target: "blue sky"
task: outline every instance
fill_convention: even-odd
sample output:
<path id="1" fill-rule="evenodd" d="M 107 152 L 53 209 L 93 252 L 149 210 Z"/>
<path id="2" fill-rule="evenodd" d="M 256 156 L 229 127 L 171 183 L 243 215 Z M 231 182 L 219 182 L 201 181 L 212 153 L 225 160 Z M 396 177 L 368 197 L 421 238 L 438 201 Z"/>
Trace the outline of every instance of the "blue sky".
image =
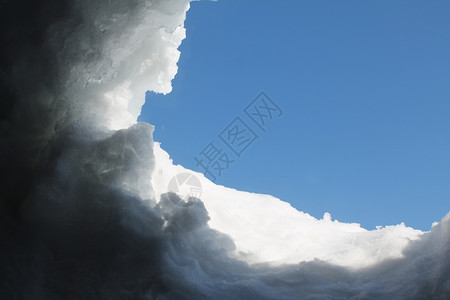
<path id="1" fill-rule="evenodd" d="M 211 141 L 235 160 L 217 179 L 216 183 L 246 191 L 271 194 L 316 217 L 321 217 L 326 210 L 333 218 L 346 222 L 358 222 L 370 230 L 377 225 L 392 225 L 404 221 L 407 226 L 428 230 L 433 221 L 439 221 L 450 209 L 450 1 L 249 1 L 225 0 L 217 2 L 193 2 L 186 21 L 187 37 L 180 48 L 179 72 L 173 82 L 173 92 L 167 95 L 148 94 L 140 119 L 156 126 L 155 138 L 177 163 L 197 171 L 202 171 L 194 159 Z M 259 136 L 238 158 L 217 137 L 238 116 Z M 242 110 L 263 90 L 283 111 L 283 115 L 268 122 L 266 132 L 261 131 Z"/>

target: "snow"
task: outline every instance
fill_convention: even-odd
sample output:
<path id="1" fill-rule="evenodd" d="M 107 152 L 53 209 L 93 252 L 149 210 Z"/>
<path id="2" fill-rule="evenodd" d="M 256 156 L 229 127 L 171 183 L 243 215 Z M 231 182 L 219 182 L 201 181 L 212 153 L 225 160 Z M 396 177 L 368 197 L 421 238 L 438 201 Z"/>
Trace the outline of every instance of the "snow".
<path id="1" fill-rule="evenodd" d="M 272 196 L 244 192 L 213 184 L 202 175 L 173 164 L 169 155 L 152 139 L 153 125 L 136 122 L 147 90 L 163 93 L 171 92 L 171 82 L 177 71 L 178 47 L 185 36 L 184 22 L 190 2 L 183 0 L 18 1 L 5 0 L 0 5 L 1 22 L 0 89 L 2 97 L 0 132 L 1 174 L 3 179 L 0 183 L 0 296 L 5 299 L 366 299 L 450 299 L 450 213 L 427 232 L 418 231 L 401 224 L 368 231 L 358 224 L 338 222 L 327 213 L 319 220 Z M 187 172 L 199 179 L 201 190 L 198 197 L 178 196 L 169 186 L 174 176 Z M 178 184 L 197 182 L 179 180 Z M 185 194 L 191 189 L 178 189 Z"/>
<path id="2" fill-rule="evenodd" d="M 389 259 L 402 258 L 402 252 L 411 240 L 417 240 L 424 232 L 407 227 L 403 223 L 395 226 L 387 226 L 381 229 L 370 231 L 366 230 L 356 223 L 350 224 L 340 222 L 336 220 L 332 221 L 330 213 L 325 213 L 323 219 L 319 220 L 306 213 L 298 211 L 289 204 L 269 195 L 257 194 L 239 191 L 222 186 L 216 185 L 202 174 L 173 165 L 169 156 L 161 147 L 159 143 L 155 143 L 154 151 L 155 155 L 155 170 L 151 181 L 157 196 L 168 192 L 167 188 L 170 180 L 178 174 L 190 173 L 201 181 L 202 193 L 201 199 L 211 218 L 208 224 L 211 228 L 226 234 L 232 238 L 236 246 L 233 257 L 251 264 L 260 263 L 270 263 L 275 265 L 290 264 L 311 261 L 318 259 L 340 266 L 350 267 L 355 269 L 367 267 Z"/>

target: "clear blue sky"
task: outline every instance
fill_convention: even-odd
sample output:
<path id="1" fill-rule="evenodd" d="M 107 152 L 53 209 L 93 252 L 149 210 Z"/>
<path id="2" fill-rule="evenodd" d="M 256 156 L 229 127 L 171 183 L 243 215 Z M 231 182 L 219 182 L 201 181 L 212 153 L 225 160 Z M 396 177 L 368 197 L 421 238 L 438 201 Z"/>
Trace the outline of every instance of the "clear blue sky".
<path id="1" fill-rule="evenodd" d="M 450 209 L 450 1 L 250 1 L 225 0 L 217 2 L 193 2 L 186 21 L 187 37 L 182 44 L 179 71 L 173 83 L 173 92 L 167 96 L 148 94 L 140 119 L 156 126 L 155 138 L 177 163 L 194 170 L 201 171 L 193 158 L 212 141 L 220 146 L 218 135 L 236 116 L 253 128 L 259 138 L 243 152 L 217 180 L 219 184 L 247 191 L 271 194 L 316 217 L 321 217 L 326 210 L 336 219 L 347 222 L 357 222 L 370 229 L 377 225 L 397 224 L 404 221 L 408 226 L 428 230 L 433 221 L 439 221 Z M 247 119 L 243 110 L 261 91 L 265 91 L 283 110 L 284 115 L 269 122 L 265 134 Z"/>

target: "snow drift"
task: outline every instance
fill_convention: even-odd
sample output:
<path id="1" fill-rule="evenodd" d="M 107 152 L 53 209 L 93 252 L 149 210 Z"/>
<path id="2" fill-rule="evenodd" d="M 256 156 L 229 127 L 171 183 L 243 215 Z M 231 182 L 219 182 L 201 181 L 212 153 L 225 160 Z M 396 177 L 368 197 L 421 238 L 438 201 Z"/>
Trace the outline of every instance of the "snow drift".
<path id="1" fill-rule="evenodd" d="M 147 89 L 162 93 L 170 92 L 172 79 L 177 71 L 178 47 L 185 36 L 183 24 L 190 4 L 185 0 L 155 0 L 43 1 L 6 0 L 0 3 L 2 46 L 0 60 L 1 126 L 0 151 L 1 155 L 0 294 L 5 299 L 370 299 L 450 299 L 450 214 L 426 233 L 400 225 L 368 231 L 358 225 L 334 222 L 328 214 L 318 220 L 273 197 L 242 192 L 215 185 L 201 175 L 172 164 L 168 154 L 152 141 L 152 125 L 136 122 Z M 187 204 L 168 188 L 170 180 L 179 173 L 192 173 L 201 182 L 202 192 L 199 198 L 189 198 Z"/>

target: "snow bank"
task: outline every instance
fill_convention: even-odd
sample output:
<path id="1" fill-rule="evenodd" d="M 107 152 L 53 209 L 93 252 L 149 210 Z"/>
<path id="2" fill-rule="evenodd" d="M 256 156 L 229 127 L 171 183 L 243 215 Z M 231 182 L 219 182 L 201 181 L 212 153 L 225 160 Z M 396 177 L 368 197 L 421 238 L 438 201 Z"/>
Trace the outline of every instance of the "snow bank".
<path id="1" fill-rule="evenodd" d="M 450 297 L 450 214 L 426 233 L 400 225 L 368 231 L 355 224 L 347 224 L 332 220 L 328 214 L 318 220 L 273 197 L 242 192 L 215 185 L 201 175 L 172 164 L 168 154 L 152 141 L 152 125 L 136 122 L 147 89 L 162 93 L 170 92 L 172 79 L 177 71 L 178 47 L 185 35 L 183 24 L 189 4 L 187 0 L 12 1 L 8 0 L 0 3 L 1 27 L 0 83 L 1 103 L 0 144 L 2 180 L 0 184 L 0 296 L 5 299 L 363 299 L 446 299 Z M 172 179 L 180 173 L 190 173 L 200 180 L 201 192 L 195 185 L 196 198 L 175 194 L 169 187 Z M 187 183 L 183 174 L 177 184 Z"/>
<path id="2" fill-rule="evenodd" d="M 152 179 L 157 195 L 166 194 L 169 181 L 178 174 L 191 173 L 200 180 L 202 188 L 201 198 L 211 218 L 208 224 L 212 228 L 227 234 L 232 238 L 236 246 L 233 257 L 252 264 L 269 262 L 276 265 L 285 264 L 291 264 L 318 259 L 337 265 L 358 268 L 370 266 L 388 259 L 401 258 L 404 249 L 410 241 L 417 239 L 424 233 L 407 227 L 403 224 L 381 228 L 373 231 L 367 231 L 358 224 L 349 224 L 331 220 L 331 216 L 326 212 L 324 219 L 318 220 L 306 213 L 297 211 L 287 203 L 269 195 L 255 194 L 239 191 L 214 184 L 202 174 L 185 169 L 181 166 L 174 166 L 168 154 L 156 143 L 154 149 L 156 164 L 154 175 Z"/>

